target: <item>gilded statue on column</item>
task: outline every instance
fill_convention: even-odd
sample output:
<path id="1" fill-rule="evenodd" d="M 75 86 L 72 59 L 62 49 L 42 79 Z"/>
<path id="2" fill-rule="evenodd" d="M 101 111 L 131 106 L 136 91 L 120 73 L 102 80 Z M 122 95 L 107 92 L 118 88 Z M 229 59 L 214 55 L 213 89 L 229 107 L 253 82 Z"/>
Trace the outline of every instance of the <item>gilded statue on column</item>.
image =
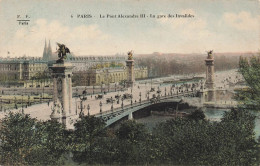
<path id="1" fill-rule="evenodd" d="M 128 54 L 128 60 L 133 60 L 133 51 L 129 51 Z"/>

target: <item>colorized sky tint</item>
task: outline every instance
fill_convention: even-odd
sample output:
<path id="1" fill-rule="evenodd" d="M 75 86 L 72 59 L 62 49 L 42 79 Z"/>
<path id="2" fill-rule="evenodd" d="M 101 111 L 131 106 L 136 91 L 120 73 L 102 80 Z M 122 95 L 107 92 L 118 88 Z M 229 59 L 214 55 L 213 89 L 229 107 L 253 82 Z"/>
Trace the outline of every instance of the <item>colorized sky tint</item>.
<path id="1" fill-rule="evenodd" d="M 24 55 L 31 56 L 42 56 L 45 38 L 51 41 L 53 51 L 55 51 L 55 42 L 65 43 L 75 55 L 113 55 L 117 53 L 125 53 L 131 49 L 138 54 L 158 52 L 169 53 L 203 53 L 207 50 L 213 49 L 216 52 L 236 52 L 259 51 L 260 47 L 260 2 L 257 0 L 195 0 L 191 1 L 185 0 L 164 0 L 160 1 L 150 0 L 109 0 L 93 1 L 89 0 L 85 1 L 81 0 L 48 0 L 44 1 L 32 0 L 0 0 L 0 56 L 3 57 L 9 56 L 14 57 L 19 57 Z M 135 15 L 146 14 L 147 18 L 107 18 L 108 13 L 110 15 Z M 195 16 L 192 18 L 167 18 L 168 14 L 190 14 Z M 30 20 L 27 25 L 19 25 L 17 14 L 24 18 L 27 14 Z M 77 14 L 90 14 L 93 18 L 77 18 Z M 166 15 L 166 18 L 150 18 L 150 14 L 155 15 Z M 106 18 L 99 18 L 103 14 Z"/>

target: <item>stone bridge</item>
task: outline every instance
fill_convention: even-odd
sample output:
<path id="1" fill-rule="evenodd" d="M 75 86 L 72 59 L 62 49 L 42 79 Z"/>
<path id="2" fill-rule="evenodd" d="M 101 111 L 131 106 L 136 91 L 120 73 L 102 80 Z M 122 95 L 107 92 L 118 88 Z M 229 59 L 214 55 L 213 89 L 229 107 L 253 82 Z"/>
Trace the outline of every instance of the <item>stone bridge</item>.
<path id="1" fill-rule="evenodd" d="M 154 100 L 150 99 L 147 99 L 140 102 L 129 104 L 131 105 L 125 105 L 124 107 L 123 103 L 120 108 L 113 109 L 113 107 L 111 107 L 111 110 L 105 111 L 101 113 L 95 114 L 96 117 L 102 117 L 106 122 L 106 126 L 109 126 L 114 123 L 120 120 L 125 117 L 128 117 L 128 119 L 133 119 L 133 113 L 141 109 L 145 108 L 154 104 L 160 103 L 171 102 L 177 102 L 181 101 L 181 98 L 186 97 L 199 97 L 200 95 L 200 91 L 194 90 L 196 91 L 188 91 L 180 93 L 173 94 L 173 92 L 171 95 L 161 96 L 157 97 L 157 99 L 155 103 Z"/>

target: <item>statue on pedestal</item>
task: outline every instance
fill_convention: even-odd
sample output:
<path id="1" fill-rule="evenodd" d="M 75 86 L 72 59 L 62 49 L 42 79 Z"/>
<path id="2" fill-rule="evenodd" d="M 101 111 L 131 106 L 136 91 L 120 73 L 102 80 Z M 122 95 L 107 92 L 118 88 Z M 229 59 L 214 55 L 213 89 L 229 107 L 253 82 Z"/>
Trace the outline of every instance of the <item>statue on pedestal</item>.
<path id="1" fill-rule="evenodd" d="M 129 51 L 128 54 L 128 60 L 133 60 L 133 51 Z"/>
<path id="2" fill-rule="evenodd" d="M 64 44 L 57 43 L 57 44 L 59 47 L 58 51 L 57 49 L 59 59 L 55 62 L 58 63 L 64 63 L 64 59 L 66 59 L 66 54 L 69 53 L 70 53 L 69 47 L 68 49 Z"/>
<path id="3" fill-rule="evenodd" d="M 213 55 L 213 50 L 209 50 L 211 51 L 207 51 L 208 57 L 208 59 L 212 59 L 213 58 L 212 53 Z"/>

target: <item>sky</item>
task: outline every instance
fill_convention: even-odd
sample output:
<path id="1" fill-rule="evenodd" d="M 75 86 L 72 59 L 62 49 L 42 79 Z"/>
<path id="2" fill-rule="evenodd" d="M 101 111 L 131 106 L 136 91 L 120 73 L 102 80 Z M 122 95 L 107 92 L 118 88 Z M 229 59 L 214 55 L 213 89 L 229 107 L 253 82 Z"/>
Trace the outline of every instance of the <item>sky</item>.
<path id="1" fill-rule="evenodd" d="M 29 56 L 42 57 L 45 39 L 51 42 L 52 50 L 56 51 L 56 42 L 63 43 L 76 55 L 104 55 L 125 54 L 132 49 L 135 54 L 150 54 L 154 52 L 169 53 L 204 53 L 208 50 L 214 50 L 214 52 L 255 52 L 260 50 L 260 0 L 162 0 L 158 1 L 152 0 L 100 0 L 96 1 L 90 0 L 47 0 L 43 1 L 37 0 L 0 0 L 0 57 L 14 57 Z M 112 18 L 109 16 L 118 14 L 127 15 L 135 15 L 139 18 Z M 175 16 L 189 14 L 195 16 L 191 18 L 168 18 L 169 14 Z M 28 19 L 28 25 L 20 25 L 18 19 Z M 91 16 L 91 18 L 78 18 L 77 15 L 85 15 Z M 140 18 L 140 14 L 145 14 L 146 18 Z M 162 18 L 156 18 L 159 14 Z M 155 18 L 149 16 L 154 14 Z M 105 18 L 100 18 L 101 14 Z"/>

